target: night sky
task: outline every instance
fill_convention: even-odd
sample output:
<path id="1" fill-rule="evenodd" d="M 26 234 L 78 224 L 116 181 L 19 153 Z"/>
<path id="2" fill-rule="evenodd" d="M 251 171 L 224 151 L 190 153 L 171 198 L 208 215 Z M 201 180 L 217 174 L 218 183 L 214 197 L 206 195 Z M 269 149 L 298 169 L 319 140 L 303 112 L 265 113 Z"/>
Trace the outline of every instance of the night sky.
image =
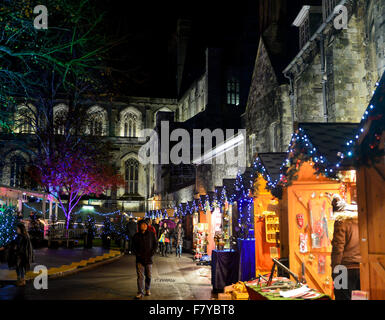
<path id="1" fill-rule="evenodd" d="M 106 12 L 105 26 L 103 31 L 115 38 L 122 39 L 121 43 L 110 52 L 107 64 L 114 69 L 113 76 L 114 81 L 119 83 L 115 89 L 117 94 L 124 95 L 163 97 L 176 97 L 176 26 L 178 18 L 190 18 L 193 23 L 193 39 L 198 51 L 207 46 L 231 46 L 231 41 L 242 35 L 242 26 L 246 17 L 258 20 L 258 0 L 245 0 L 233 2 L 227 2 L 216 0 L 197 0 L 137 1 L 99 0 L 98 4 L 102 10 Z M 293 28 L 292 33 L 294 37 L 296 30 L 290 24 L 304 4 L 318 3 L 322 1 L 290 0 L 289 11 L 287 19 L 289 28 Z M 298 50 L 295 40 L 294 45 L 288 52 L 288 61 Z M 258 42 L 258 36 L 254 41 Z"/>

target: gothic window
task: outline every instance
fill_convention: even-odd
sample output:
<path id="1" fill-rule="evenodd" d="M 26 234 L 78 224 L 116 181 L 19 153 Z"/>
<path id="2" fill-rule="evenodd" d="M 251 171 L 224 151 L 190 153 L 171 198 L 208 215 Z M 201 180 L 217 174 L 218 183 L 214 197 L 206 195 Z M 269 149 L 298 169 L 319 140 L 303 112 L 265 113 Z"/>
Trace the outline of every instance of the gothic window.
<path id="1" fill-rule="evenodd" d="M 136 159 L 130 158 L 125 163 L 125 193 L 128 194 L 137 194 L 138 192 L 138 175 L 139 163 Z"/>
<path id="2" fill-rule="evenodd" d="M 322 2 L 323 8 L 323 18 L 325 22 L 328 18 L 332 13 L 333 15 L 334 9 L 337 5 L 338 4 L 338 0 L 323 0 L 323 4 Z"/>
<path id="3" fill-rule="evenodd" d="M 65 127 L 67 119 L 68 108 L 64 105 L 60 105 L 60 106 L 55 107 L 54 114 L 54 130 L 55 134 L 63 135 L 65 132 Z"/>
<path id="4" fill-rule="evenodd" d="M 23 187 L 24 185 L 25 162 L 24 158 L 19 155 L 16 155 L 10 158 L 10 186 L 13 187 Z"/>
<path id="5" fill-rule="evenodd" d="M 136 137 L 137 135 L 137 129 L 138 119 L 137 115 L 136 115 L 132 113 L 127 113 L 124 117 L 124 126 L 123 124 L 124 130 L 123 135 L 126 137 Z"/>
<path id="6" fill-rule="evenodd" d="M 250 147 L 251 157 L 254 158 L 254 155 L 255 157 L 257 151 L 256 148 L 256 136 L 255 134 L 251 134 L 249 137 L 249 143 Z"/>
<path id="7" fill-rule="evenodd" d="M 31 133 L 32 131 L 32 127 L 30 121 L 27 120 L 29 119 L 24 118 L 20 125 L 20 131 L 18 132 L 23 133 Z"/>
<path id="8" fill-rule="evenodd" d="M 303 48 L 305 44 L 309 41 L 310 37 L 310 30 L 309 19 L 309 15 L 307 12 L 307 17 L 306 17 L 301 25 L 299 30 L 300 34 L 299 36 L 300 42 L 300 48 Z"/>
<path id="9" fill-rule="evenodd" d="M 239 87 L 240 85 L 238 80 L 234 78 L 232 78 L 227 81 L 227 104 L 235 105 L 239 105 L 239 94 L 240 90 Z"/>
<path id="10" fill-rule="evenodd" d="M 269 132 L 270 148 L 270 152 L 276 152 L 278 148 L 278 127 L 276 121 L 269 126 Z"/>
<path id="11" fill-rule="evenodd" d="M 33 128 L 33 114 L 30 108 L 34 107 L 30 105 L 29 107 L 24 105 L 23 105 L 18 108 L 16 118 L 15 117 L 16 130 L 14 131 L 21 133 L 32 133 L 33 131 L 32 126 Z"/>
<path id="12" fill-rule="evenodd" d="M 86 132 L 91 135 L 96 136 L 101 136 L 106 134 L 107 126 L 107 112 L 101 107 L 97 105 L 90 108 L 87 113 L 88 113 L 88 119 L 87 128 Z"/>
<path id="13" fill-rule="evenodd" d="M 103 131 L 103 127 L 102 122 L 98 119 L 92 119 L 90 125 L 90 134 L 93 135 L 98 136 L 102 135 Z"/>

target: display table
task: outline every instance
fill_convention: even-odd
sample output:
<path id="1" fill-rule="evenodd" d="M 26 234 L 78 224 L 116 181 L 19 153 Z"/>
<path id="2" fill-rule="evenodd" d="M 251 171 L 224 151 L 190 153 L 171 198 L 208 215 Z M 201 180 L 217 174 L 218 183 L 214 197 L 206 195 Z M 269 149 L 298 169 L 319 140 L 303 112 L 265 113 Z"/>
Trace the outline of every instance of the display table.
<path id="1" fill-rule="evenodd" d="M 314 290 L 309 291 L 316 297 L 310 297 L 306 298 L 300 297 L 284 297 L 280 296 L 279 291 L 281 289 L 273 290 L 267 290 L 263 288 L 267 285 L 264 283 L 260 285 L 253 283 L 246 283 L 246 287 L 249 295 L 249 300 L 331 300 L 330 296 L 318 292 Z M 289 279 L 285 278 L 284 282 L 285 281 L 294 284 Z M 283 278 L 279 278 L 282 280 Z M 274 285 L 274 280 L 273 283 Z"/>
<path id="2" fill-rule="evenodd" d="M 238 249 L 240 253 L 239 280 L 242 281 L 247 281 L 255 277 L 255 238 L 250 239 L 238 239 Z"/>
<path id="3" fill-rule="evenodd" d="M 239 267 L 239 253 L 235 251 L 225 250 L 221 251 L 217 250 L 212 250 L 212 259 L 211 263 L 212 267 L 212 285 L 214 291 L 222 291 L 226 285 L 230 285 L 238 281 Z"/>

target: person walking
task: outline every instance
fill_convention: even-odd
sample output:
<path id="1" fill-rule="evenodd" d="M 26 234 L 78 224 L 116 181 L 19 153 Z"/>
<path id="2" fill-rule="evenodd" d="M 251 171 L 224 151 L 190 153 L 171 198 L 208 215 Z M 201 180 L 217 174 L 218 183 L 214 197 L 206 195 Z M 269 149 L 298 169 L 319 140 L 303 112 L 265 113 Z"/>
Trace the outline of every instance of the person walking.
<path id="1" fill-rule="evenodd" d="M 128 241 L 128 253 L 131 254 L 132 252 L 132 244 L 133 238 L 137 231 L 138 231 L 138 227 L 136 222 L 135 222 L 133 218 L 130 218 L 129 221 L 126 226 L 126 234 Z"/>
<path id="2" fill-rule="evenodd" d="M 355 205 L 348 205 L 339 195 L 335 194 L 332 200 L 333 211 L 335 220 L 332 244 L 331 262 L 333 281 L 339 276 L 340 270 L 334 270 L 338 266 L 342 266 L 346 268 L 347 272 L 347 288 L 336 288 L 336 282 L 334 285 L 335 300 L 351 300 L 352 290 L 360 290 L 360 265 L 361 259 L 359 237 L 358 217 L 357 206 Z"/>
<path id="3" fill-rule="evenodd" d="M 146 222 L 148 226 L 148 230 L 154 233 L 155 235 L 156 237 L 157 235 L 157 234 L 156 230 L 152 224 L 152 219 L 148 218 L 146 218 L 145 221 Z"/>
<path id="4" fill-rule="evenodd" d="M 32 244 L 29 236 L 24 224 L 18 223 L 16 228 L 17 234 L 16 238 L 8 244 L 7 248 L 8 262 L 9 269 L 16 268 L 17 279 L 16 286 L 26 286 L 25 276 L 26 272 L 31 269 L 31 265 L 34 261 L 34 256 Z M 0 248 L 1 251 L 5 249 L 4 247 Z"/>
<path id="5" fill-rule="evenodd" d="M 152 225 L 154 228 L 156 232 L 156 238 L 159 239 L 159 228 L 160 230 L 159 220 L 157 219 L 153 219 L 152 221 Z M 157 251 L 156 253 L 159 253 L 159 245 Z"/>
<path id="6" fill-rule="evenodd" d="M 161 255 L 167 257 L 168 246 L 169 240 L 170 235 L 168 227 L 166 222 L 165 221 L 159 231 L 160 235 L 159 239 Z"/>
<path id="7" fill-rule="evenodd" d="M 168 244 L 168 251 L 171 255 L 173 252 L 173 240 L 175 236 L 174 231 L 175 233 L 175 227 L 173 228 L 170 227 L 169 230 L 169 236 L 170 242 Z"/>
<path id="8" fill-rule="evenodd" d="M 148 225 L 144 220 L 140 220 L 138 224 L 139 231 L 134 235 L 133 239 L 132 244 L 133 251 L 136 256 L 137 285 L 138 289 L 138 293 L 135 299 L 142 299 L 144 295 L 149 296 L 152 294 L 150 292 L 151 284 L 153 257 L 155 253 L 157 246 L 157 240 L 154 233 L 148 230 Z"/>
<path id="9" fill-rule="evenodd" d="M 182 253 L 182 249 L 184 236 L 184 230 L 181 223 L 178 223 L 176 227 L 174 232 L 174 236 L 176 248 L 176 256 L 180 258 L 181 258 Z"/>

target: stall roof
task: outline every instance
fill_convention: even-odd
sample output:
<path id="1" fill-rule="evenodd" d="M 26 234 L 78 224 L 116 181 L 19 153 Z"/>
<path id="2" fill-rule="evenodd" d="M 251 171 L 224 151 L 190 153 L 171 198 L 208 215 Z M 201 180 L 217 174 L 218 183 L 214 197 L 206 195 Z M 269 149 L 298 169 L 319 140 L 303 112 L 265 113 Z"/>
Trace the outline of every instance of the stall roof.
<path id="1" fill-rule="evenodd" d="M 385 72 L 384 72 L 380 81 L 378 82 L 372 98 L 367 108 L 362 117 L 361 123 L 359 125 L 356 130 L 355 142 L 350 144 L 351 148 L 349 152 L 355 156 L 353 158 L 357 166 L 366 165 L 371 165 L 377 161 L 381 157 L 385 155 L 384 145 L 385 143 Z"/>
<path id="2" fill-rule="evenodd" d="M 347 149 L 347 141 L 354 138 L 357 129 L 358 123 L 299 123 L 299 129 L 304 131 L 304 133 L 309 139 L 312 144 L 325 159 L 331 164 L 335 164 L 340 163 L 344 167 L 349 167 L 353 165 L 351 157 L 341 158 L 341 153 L 344 153 Z"/>
<path id="3" fill-rule="evenodd" d="M 281 167 L 287 155 L 287 153 L 280 153 L 276 152 L 278 153 L 259 153 L 258 156 L 260 160 L 262 165 L 266 168 L 266 172 L 270 177 L 272 181 L 278 180 L 281 172 Z"/>

